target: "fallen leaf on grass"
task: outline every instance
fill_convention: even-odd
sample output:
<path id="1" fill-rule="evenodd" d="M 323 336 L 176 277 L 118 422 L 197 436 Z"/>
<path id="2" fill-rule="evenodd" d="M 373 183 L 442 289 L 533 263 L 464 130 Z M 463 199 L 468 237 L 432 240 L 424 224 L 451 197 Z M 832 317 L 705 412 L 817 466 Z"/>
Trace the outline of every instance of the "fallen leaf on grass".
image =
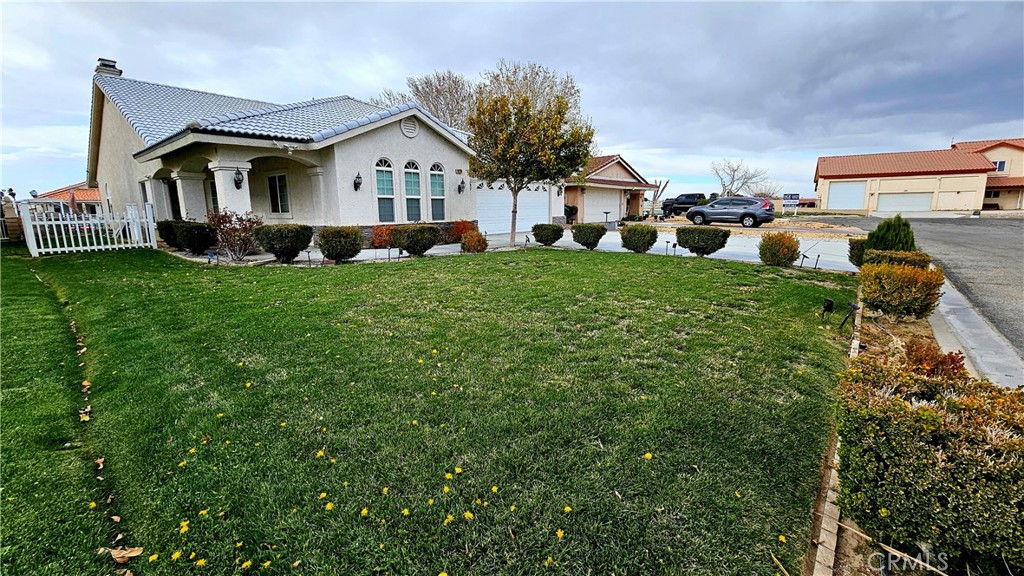
<path id="1" fill-rule="evenodd" d="M 97 470 L 102 470 L 104 467 L 105 458 L 100 458 L 94 461 L 98 466 Z"/>
<path id="2" fill-rule="evenodd" d="M 121 547 L 109 550 L 111 556 L 117 564 L 125 564 L 133 558 L 141 555 L 143 551 L 143 547 L 130 547 L 128 548 Z"/>
<path id="3" fill-rule="evenodd" d="M 118 523 L 121 521 L 121 517 L 116 515 L 112 516 L 111 515 L 111 520 L 116 523 Z"/>
<path id="4" fill-rule="evenodd" d="M 90 420 L 90 416 L 89 415 L 85 413 L 81 413 L 80 416 L 80 422 L 86 422 Z"/>
<path id="5" fill-rule="evenodd" d="M 87 347 L 83 347 L 77 351 L 77 355 L 81 355 L 89 349 Z"/>

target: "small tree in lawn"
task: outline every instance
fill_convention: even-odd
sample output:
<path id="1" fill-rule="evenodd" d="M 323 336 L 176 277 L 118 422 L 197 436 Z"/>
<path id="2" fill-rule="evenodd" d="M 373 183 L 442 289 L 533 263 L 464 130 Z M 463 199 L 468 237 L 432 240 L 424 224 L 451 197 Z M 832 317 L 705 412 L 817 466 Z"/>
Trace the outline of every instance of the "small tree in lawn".
<path id="1" fill-rule="evenodd" d="M 504 180 L 512 195 L 510 245 L 515 245 L 518 193 L 531 182 L 559 181 L 581 170 L 589 159 L 594 130 L 588 125 L 571 117 L 568 102 L 559 95 L 538 105 L 524 91 L 511 95 L 491 93 L 480 87 L 467 123 L 471 132 L 470 145 L 476 152 L 476 156 L 470 158 L 470 171 L 473 176 L 486 181 L 489 185 L 500 179 Z"/>

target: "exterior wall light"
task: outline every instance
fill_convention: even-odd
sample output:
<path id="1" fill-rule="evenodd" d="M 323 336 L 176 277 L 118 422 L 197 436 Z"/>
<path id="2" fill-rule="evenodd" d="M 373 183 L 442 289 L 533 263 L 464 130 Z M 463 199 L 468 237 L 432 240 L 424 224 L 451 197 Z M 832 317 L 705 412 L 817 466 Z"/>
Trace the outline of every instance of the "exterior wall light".
<path id="1" fill-rule="evenodd" d="M 464 192 L 466 187 L 465 180 L 463 179 L 460 183 L 457 188 L 458 193 L 461 194 Z"/>
<path id="2" fill-rule="evenodd" d="M 244 181 L 244 176 L 240 169 L 236 168 L 233 179 L 234 184 L 235 188 L 240 190 Z"/>
<path id="3" fill-rule="evenodd" d="M 361 174 L 357 172 L 357 174 L 355 178 L 354 177 L 353 186 L 355 191 L 359 191 L 361 187 L 362 183 L 362 179 Z"/>

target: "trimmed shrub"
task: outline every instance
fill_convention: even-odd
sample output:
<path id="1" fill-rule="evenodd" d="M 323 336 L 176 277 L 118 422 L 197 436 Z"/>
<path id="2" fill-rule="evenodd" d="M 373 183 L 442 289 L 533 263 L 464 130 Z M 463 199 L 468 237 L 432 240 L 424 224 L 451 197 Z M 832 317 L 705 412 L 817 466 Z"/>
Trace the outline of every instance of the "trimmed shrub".
<path id="1" fill-rule="evenodd" d="M 273 254 L 278 262 L 289 264 L 298 256 L 300 252 L 308 247 L 312 241 L 313 231 L 312 226 L 297 224 L 275 224 L 261 226 L 255 229 L 254 233 L 257 240 L 264 250 Z"/>
<path id="2" fill-rule="evenodd" d="M 487 250 L 488 243 L 485 237 L 478 230 L 472 230 L 463 234 L 461 240 L 461 246 L 463 251 L 469 253 L 481 253 Z"/>
<path id="3" fill-rule="evenodd" d="M 155 223 L 158 234 L 165 244 L 172 248 L 178 249 L 182 248 L 178 243 L 176 236 L 175 224 L 182 221 L 178 220 L 162 220 Z"/>
<path id="4" fill-rule="evenodd" d="M 766 265 L 787 267 L 792 265 L 800 255 L 800 244 L 795 235 L 789 232 L 770 232 L 762 235 L 758 248 L 760 260 Z"/>
<path id="5" fill-rule="evenodd" d="M 943 353 L 937 344 L 923 338 L 916 337 L 910 339 L 905 345 L 905 353 L 907 366 L 913 372 L 927 376 L 945 378 L 960 378 L 968 375 L 965 371 L 965 357 L 961 351 Z"/>
<path id="6" fill-rule="evenodd" d="M 849 246 L 848 253 L 848 258 L 851 264 L 859 268 L 863 265 L 865 246 L 867 239 L 866 237 L 864 238 L 850 238 L 848 241 Z"/>
<path id="7" fill-rule="evenodd" d="M 916 251 L 916 246 L 913 232 L 910 222 L 902 218 L 900 214 L 882 221 L 875 230 L 869 233 L 865 246 L 865 250 Z"/>
<path id="8" fill-rule="evenodd" d="M 863 257 L 863 263 L 868 264 L 901 264 L 921 268 L 929 268 L 932 260 L 930 256 L 926 253 L 918 251 L 898 251 L 876 250 L 865 250 Z"/>
<path id="9" fill-rule="evenodd" d="M 389 248 L 396 247 L 392 242 L 391 232 L 396 227 L 393 225 L 377 225 L 372 227 L 371 232 L 371 238 L 370 243 L 372 248 Z"/>
<path id="10" fill-rule="evenodd" d="M 688 226 L 676 228 L 676 237 L 678 245 L 699 256 L 703 257 L 718 251 L 725 246 L 731 233 L 726 229 L 711 227 Z"/>
<path id="11" fill-rule="evenodd" d="M 250 212 L 240 214 L 229 210 L 207 212 L 207 219 L 217 245 L 226 251 L 231 260 L 242 261 L 244 257 L 258 252 L 259 245 L 255 237 L 255 229 L 262 225 L 260 217 Z"/>
<path id="12" fill-rule="evenodd" d="M 441 240 L 441 232 L 439 227 L 435 225 L 411 225 L 395 227 L 391 232 L 392 244 L 396 247 L 403 249 L 410 254 L 416 256 L 421 256 L 427 251 L 436 245 Z"/>
<path id="13" fill-rule="evenodd" d="M 318 244 L 325 257 L 338 263 L 353 258 L 361 252 L 363 242 L 362 229 L 357 226 L 347 226 L 343 227 L 323 227 L 318 234 Z"/>
<path id="14" fill-rule="evenodd" d="M 476 224 L 470 221 L 462 220 L 457 220 L 448 229 L 446 235 L 446 242 L 451 243 L 460 243 L 465 233 L 479 230 Z"/>
<path id="15" fill-rule="evenodd" d="M 1003 573 L 1004 563 L 1024 567 L 1024 518 L 1019 509 L 1024 496 L 1024 391 L 1005 389 L 965 376 L 954 378 L 929 377 L 885 361 L 862 358 L 855 361 L 841 379 L 838 408 L 841 488 L 839 506 L 870 535 L 913 554 L 919 542 L 950 556 L 950 574 L 964 573 L 963 564 L 969 560 L 977 573 Z M 1000 570 L 984 570 L 987 565 Z"/>
<path id="16" fill-rule="evenodd" d="M 205 223 L 185 221 L 175 221 L 174 226 L 174 235 L 178 246 L 183 249 L 194 255 L 200 255 L 205 253 L 210 247 L 214 245 L 214 238 L 210 227 Z"/>
<path id="17" fill-rule="evenodd" d="M 924 318 L 932 312 L 938 303 L 944 278 L 941 268 L 925 269 L 895 264 L 865 264 L 861 270 L 862 299 L 868 308 L 897 316 L 912 316 L 916 318 Z"/>
<path id="18" fill-rule="evenodd" d="M 621 235 L 622 246 L 627 249 L 635 253 L 646 253 L 654 245 L 657 240 L 657 229 L 649 225 L 630 225 L 622 230 Z"/>
<path id="19" fill-rule="evenodd" d="M 607 231 L 607 227 L 602 224 L 590 223 L 592 224 L 577 224 L 572 227 L 572 231 L 573 241 L 585 247 L 589 250 L 594 250 Z"/>
<path id="20" fill-rule="evenodd" d="M 563 237 L 564 233 L 564 227 L 557 224 L 535 224 L 532 228 L 532 232 L 537 242 L 547 246 L 551 246 Z"/>

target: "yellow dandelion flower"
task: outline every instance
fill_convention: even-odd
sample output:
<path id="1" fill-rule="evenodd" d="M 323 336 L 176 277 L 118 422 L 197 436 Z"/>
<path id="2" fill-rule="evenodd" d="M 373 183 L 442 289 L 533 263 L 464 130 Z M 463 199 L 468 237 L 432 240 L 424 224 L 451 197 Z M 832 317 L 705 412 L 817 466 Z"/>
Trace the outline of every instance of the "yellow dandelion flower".
<path id="1" fill-rule="evenodd" d="M 201 567 L 205 566 L 206 562 L 206 560 L 204 559 L 198 559 L 195 564 L 197 567 Z"/>
<path id="2" fill-rule="evenodd" d="M 432 349 L 432 353 L 433 355 L 437 355 L 438 354 L 438 350 L 436 349 Z"/>
<path id="3" fill-rule="evenodd" d="M 331 464 L 334 464 L 338 461 L 334 458 L 331 458 L 330 461 Z"/>
<path id="4" fill-rule="evenodd" d="M 318 450 L 316 454 L 316 458 L 321 458 L 325 456 L 324 450 Z"/>
<path id="5" fill-rule="evenodd" d="M 222 418 L 224 417 L 224 413 L 217 413 L 216 416 L 218 418 Z"/>
<path id="6" fill-rule="evenodd" d="M 423 364 L 424 363 L 424 359 L 423 358 L 419 358 L 418 361 L 419 364 Z"/>
<path id="7" fill-rule="evenodd" d="M 883 518 L 887 517 L 889 514 L 889 510 L 885 508 L 881 508 L 878 512 L 879 516 Z"/>
<path id="8" fill-rule="evenodd" d="M 401 512 L 403 516 L 409 516 L 410 514 L 410 512 L 408 508 L 404 508 Z"/>
<path id="9" fill-rule="evenodd" d="M 364 507 L 360 512 L 360 516 L 365 517 L 368 515 L 368 509 Z"/>
<path id="10" fill-rule="evenodd" d="M 319 499 L 325 499 L 327 495 L 327 493 L 325 492 L 321 492 L 319 495 Z"/>
<path id="11" fill-rule="evenodd" d="M 236 548 L 240 548 L 243 547 L 244 543 L 241 541 L 235 543 Z"/>
<path id="12" fill-rule="evenodd" d="M 195 447 L 191 447 L 188 451 L 189 454 L 195 454 L 197 450 L 196 449 Z"/>
<path id="13" fill-rule="evenodd" d="M 565 506 L 564 508 L 564 512 L 567 513 L 568 513 L 572 512 L 572 508 L 569 506 Z"/>
<path id="14" fill-rule="evenodd" d="M 418 424 L 418 420 L 415 419 L 411 421 L 411 423 L 413 426 L 417 426 Z"/>
<path id="15" fill-rule="evenodd" d="M 245 384 L 245 388 L 251 388 L 252 384 L 252 382 L 246 382 Z"/>
<path id="16" fill-rule="evenodd" d="M 778 538 L 780 542 L 785 543 L 788 541 L 784 535 L 780 535 L 779 538 Z"/>
<path id="17" fill-rule="evenodd" d="M 493 485 L 491 489 L 492 493 L 497 493 L 498 491 L 498 487 L 497 485 Z"/>
<path id="18" fill-rule="evenodd" d="M 386 486 L 382 488 L 382 494 L 387 495 L 389 490 L 387 486 Z"/>
<path id="19" fill-rule="evenodd" d="M 450 492 L 450 489 L 448 485 L 444 485 L 443 490 L 444 493 L 446 494 Z"/>
<path id="20" fill-rule="evenodd" d="M 560 540 L 564 537 L 564 533 L 563 530 L 559 529 L 556 531 L 556 535 L 559 540 Z"/>
<path id="21" fill-rule="evenodd" d="M 183 460 L 177 465 L 180 467 L 184 467 L 187 465 L 187 461 Z"/>
<path id="22" fill-rule="evenodd" d="M 450 514 L 448 514 L 445 519 L 443 523 L 444 525 L 448 525 L 454 521 L 454 517 Z"/>
<path id="23" fill-rule="evenodd" d="M 251 560 L 247 560 L 241 564 L 241 568 L 244 570 L 249 568 L 253 565 Z"/>
<path id="24" fill-rule="evenodd" d="M 448 576 L 447 572 L 442 571 L 442 572 L 439 573 L 438 576 Z"/>
<path id="25" fill-rule="evenodd" d="M 263 568 L 268 568 L 272 563 L 272 562 L 268 560 L 269 561 L 265 561 L 262 565 Z"/>
<path id="26" fill-rule="evenodd" d="M 196 554 L 195 552 L 191 552 L 189 556 L 189 560 L 191 560 L 195 558 Z"/>
<path id="27" fill-rule="evenodd" d="M 434 504 L 434 500 L 433 498 L 429 498 L 427 501 L 428 506 L 432 506 Z"/>
<path id="28" fill-rule="evenodd" d="M 202 516 L 203 516 L 207 515 L 208 511 L 208 509 L 204 509 L 199 511 L 199 515 Z"/>
<path id="29" fill-rule="evenodd" d="M 431 391 L 431 395 L 433 396 L 437 396 L 437 392 L 435 391 Z"/>
<path id="30" fill-rule="evenodd" d="M 738 489 L 735 493 L 736 498 L 742 498 L 742 496 L 739 490 Z"/>
<path id="31" fill-rule="evenodd" d="M 178 551 L 173 552 L 171 556 L 172 561 L 176 561 L 181 556 L 182 552 L 181 550 L 176 550 Z"/>
<path id="32" fill-rule="evenodd" d="M 283 421 L 280 423 L 280 427 L 283 428 L 287 426 L 287 423 Z"/>
<path id="33" fill-rule="evenodd" d="M 511 511 L 509 512 L 514 512 L 516 510 L 516 506 L 515 505 L 511 505 L 509 509 Z"/>
<path id="34" fill-rule="evenodd" d="M 454 470 L 456 474 L 460 474 L 463 472 L 462 468 L 458 467 L 455 467 Z"/>
<path id="35" fill-rule="evenodd" d="M 473 513 L 470 511 L 466 511 L 463 516 L 467 520 L 472 520 L 474 517 Z"/>
<path id="36" fill-rule="evenodd" d="M 453 474 L 451 473 L 446 473 L 445 476 L 446 479 L 449 480 L 453 479 Z"/>
<path id="37" fill-rule="evenodd" d="M 188 532 L 189 528 L 189 521 L 184 521 L 180 523 L 179 532 L 181 534 Z"/>
<path id="38" fill-rule="evenodd" d="M 232 442 L 228 439 L 229 440 L 225 440 L 224 444 L 226 445 L 230 445 L 231 443 Z"/>
<path id="39" fill-rule="evenodd" d="M 643 455 L 643 458 L 647 460 L 651 460 L 653 457 L 652 453 L 648 452 Z"/>
<path id="40" fill-rule="evenodd" d="M 321 431 L 323 432 L 327 432 L 327 427 L 322 427 Z"/>
<path id="41" fill-rule="evenodd" d="M 158 554 L 153 554 L 148 557 L 148 561 L 151 563 L 157 561 L 157 560 L 159 556 Z"/>
<path id="42" fill-rule="evenodd" d="M 475 503 L 478 505 L 482 504 L 482 500 L 479 497 L 475 499 Z"/>
<path id="43" fill-rule="evenodd" d="M 88 504 L 89 509 L 95 509 L 97 506 L 96 502 L 92 501 Z"/>
<path id="44" fill-rule="evenodd" d="M 549 557 L 544 561 L 544 566 L 546 567 L 551 565 L 554 564 L 554 561 L 552 557 L 551 556 L 547 556 Z"/>
<path id="45" fill-rule="evenodd" d="M 334 509 L 334 505 L 332 502 L 328 502 L 325 506 L 325 509 L 329 511 L 333 510 Z"/>
<path id="46" fill-rule="evenodd" d="M 244 362 L 238 362 L 238 366 L 243 366 L 244 364 Z"/>
<path id="47" fill-rule="evenodd" d="M 348 487 L 349 485 L 350 484 L 346 481 L 345 481 L 342 483 L 343 487 Z"/>

